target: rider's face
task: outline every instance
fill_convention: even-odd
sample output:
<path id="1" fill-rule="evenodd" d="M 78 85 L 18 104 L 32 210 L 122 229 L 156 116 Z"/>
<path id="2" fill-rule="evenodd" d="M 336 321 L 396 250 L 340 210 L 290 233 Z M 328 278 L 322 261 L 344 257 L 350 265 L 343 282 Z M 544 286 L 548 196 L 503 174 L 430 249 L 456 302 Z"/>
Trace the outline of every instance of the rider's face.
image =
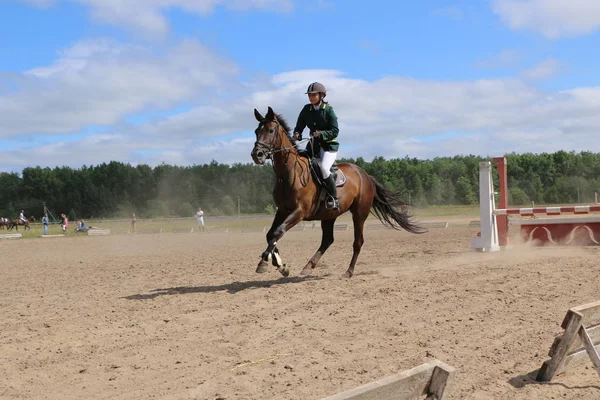
<path id="1" fill-rule="evenodd" d="M 308 98 L 311 104 L 313 105 L 317 105 L 320 101 L 320 94 L 318 93 L 309 93 L 308 96 Z"/>

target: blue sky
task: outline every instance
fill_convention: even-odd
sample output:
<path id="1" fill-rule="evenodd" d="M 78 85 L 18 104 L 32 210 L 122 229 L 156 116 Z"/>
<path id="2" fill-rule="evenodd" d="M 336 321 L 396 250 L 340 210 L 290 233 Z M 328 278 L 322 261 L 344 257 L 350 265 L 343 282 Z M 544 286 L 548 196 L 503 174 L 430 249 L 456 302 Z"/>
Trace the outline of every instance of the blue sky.
<path id="1" fill-rule="evenodd" d="M 249 162 L 255 124 L 253 107 L 263 112 L 270 105 L 293 123 L 305 100 L 304 90 L 311 81 L 321 81 L 329 88 L 329 100 L 339 116 L 341 157 L 409 157 L 428 158 L 460 154 L 499 155 L 510 151 L 600 150 L 593 140 L 599 127 L 600 85 L 598 46 L 600 35 L 600 4 L 594 1 L 520 0 L 402 2 L 398 1 L 270 0 L 50 0 L 0 1 L 0 122 L 0 171 L 18 171 L 27 166 L 86 165 L 114 160 L 155 165 L 164 162 L 186 165 L 210 162 Z"/>

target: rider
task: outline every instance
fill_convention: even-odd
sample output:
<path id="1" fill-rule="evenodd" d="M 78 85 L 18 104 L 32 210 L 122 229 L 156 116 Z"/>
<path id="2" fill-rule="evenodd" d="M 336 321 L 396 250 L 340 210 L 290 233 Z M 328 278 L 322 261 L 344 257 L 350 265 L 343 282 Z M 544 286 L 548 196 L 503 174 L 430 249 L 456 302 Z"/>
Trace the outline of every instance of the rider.
<path id="1" fill-rule="evenodd" d="M 27 221 L 24 215 L 24 210 L 21 210 L 21 212 L 19 216 L 19 218 L 22 222 L 26 224 L 27 222 Z"/>
<path id="2" fill-rule="evenodd" d="M 314 82 L 309 85 L 306 92 L 310 103 L 305 105 L 300 112 L 293 134 L 293 140 L 302 140 L 302 132 L 308 126 L 311 138 L 307 147 L 310 156 L 317 158 L 320 166 L 324 184 L 330 196 L 326 204 L 327 208 L 339 209 L 339 204 L 334 176 L 331 174 L 330 170 L 336 159 L 339 145 L 336 139 L 339 132 L 337 117 L 332 107 L 324 99 L 326 96 L 326 88 L 322 83 Z"/>

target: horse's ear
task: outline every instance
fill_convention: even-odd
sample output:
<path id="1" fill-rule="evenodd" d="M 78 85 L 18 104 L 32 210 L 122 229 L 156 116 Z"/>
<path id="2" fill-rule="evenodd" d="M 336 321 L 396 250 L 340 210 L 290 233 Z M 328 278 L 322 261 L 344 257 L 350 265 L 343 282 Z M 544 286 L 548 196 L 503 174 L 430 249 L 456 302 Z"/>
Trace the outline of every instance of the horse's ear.
<path id="1" fill-rule="evenodd" d="M 254 108 L 254 112 L 255 118 L 256 118 L 258 122 L 262 122 L 264 119 L 264 117 L 255 109 Z"/>
<path id="2" fill-rule="evenodd" d="M 268 111 L 266 115 L 266 119 L 269 120 L 276 120 L 276 117 L 274 112 L 272 108 L 269 105 L 268 110 Z"/>

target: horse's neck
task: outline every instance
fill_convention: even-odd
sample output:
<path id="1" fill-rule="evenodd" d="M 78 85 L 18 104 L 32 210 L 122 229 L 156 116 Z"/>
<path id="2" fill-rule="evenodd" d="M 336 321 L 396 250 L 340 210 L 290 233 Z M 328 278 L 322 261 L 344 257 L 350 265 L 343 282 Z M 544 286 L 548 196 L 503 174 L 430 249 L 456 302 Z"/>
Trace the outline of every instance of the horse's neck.
<path id="1" fill-rule="evenodd" d="M 296 180 L 292 180 L 294 173 L 297 173 L 295 166 L 298 162 L 299 155 L 286 134 L 282 134 L 281 149 L 276 149 L 283 151 L 279 151 L 273 155 L 273 160 L 275 172 L 278 178 L 284 179 L 288 181 L 298 181 Z"/>

